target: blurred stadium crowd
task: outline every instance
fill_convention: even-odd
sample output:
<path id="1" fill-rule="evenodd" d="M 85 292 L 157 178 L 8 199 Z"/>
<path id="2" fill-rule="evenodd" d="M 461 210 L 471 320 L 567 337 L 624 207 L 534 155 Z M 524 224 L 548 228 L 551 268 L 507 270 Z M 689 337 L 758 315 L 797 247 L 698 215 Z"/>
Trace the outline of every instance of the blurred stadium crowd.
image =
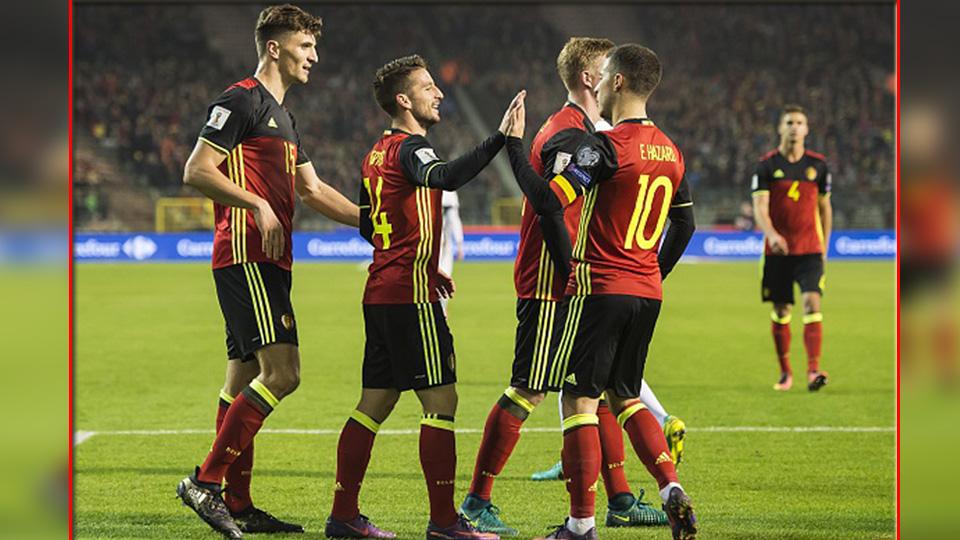
<path id="1" fill-rule="evenodd" d="M 701 225 L 749 227 L 749 179 L 759 156 L 776 145 L 775 123 L 784 102 L 797 102 L 809 110 L 811 132 L 807 147 L 826 154 L 834 177 L 835 228 L 893 228 L 895 209 L 893 55 L 894 27 L 888 6 L 728 6 L 633 6 L 616 24 L 636 30 L 632 39 L 656 49 L 665 67 L 665 79 L 651 102 L 650 116 L 683 148 Z M 156 197 L 197 195 L 181 185 L 182 167 L 205 120 L 207 104 L 228 85 L 252 73 L 256 62 L 252 36 L 257 6 L 244 6 L 226 13 L 188 5 L 150 6 L 84 5 L 76 11 L 75 111 L 75 222 L 78 230 L 151 230 Z M 320 59 L 306 88 L 295 88 L 284 103 L 296 116 L 304 147 L 322 178 L 352 198 L 357 196 L 359 161 L 389 122 L 372 99 L 372 74 L 387 60 L 416 51 L 427 58 L 444 93 L 443 122 L 430 132 L 433 143 L 449 157 L 469 148 L 496 125 L 511 96 L 520 88 L 528 89 L 528 139 L 544 119 L 562 104 L 565 96 L 553 62 L 570 33 L 549 6 L 397 6 L 332 6 L 315 9 L 326 20 L 319 46 Z M 462 215 L 467 224 L 491 224 L 497 200 L 516 196 L 494 166 L 461 191 Z M 330 224 L 306 211 L 298 214 L 300 229 L 319 229 Z"/>

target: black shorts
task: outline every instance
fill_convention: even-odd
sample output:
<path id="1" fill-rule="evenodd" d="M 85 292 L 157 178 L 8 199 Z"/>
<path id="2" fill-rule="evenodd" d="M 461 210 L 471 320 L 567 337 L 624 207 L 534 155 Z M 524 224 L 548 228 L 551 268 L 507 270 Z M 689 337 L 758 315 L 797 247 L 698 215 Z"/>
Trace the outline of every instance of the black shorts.
<path id="1" fill-rule="evenodd" d="M 563 328 L 567 304 L 563 302 L 532 299 L 518 299 L 516 313 L 518 321 L 515 344 L 515 355 L 510 386 L 538 392 L 543 391 L 559 391 L 562 386 L 565 375 L 565 365 L 554 361 L 555 357 L 554 353 Z"/>
<path id="2" fill-rule="evenodd" d="M 226 345 L 228 359 L 253 360 L 255 351 L 271 343 L 283 343 L 298 344 L 298 339 L 294 314 L 290 299 L 292 273 L 270 263 L 257 262 L 238 264 L 213 270 L 218 299 L 226 325 Z"/>
<path id="3" fill-rule="evenodd" d="M 799 284 L 801 292 L 816 292 L 822 294 L 824 285 L 824 268 L 822 254 L 806 254 L 804 255 L 765 255 L 763 265 L 762 284 L 762 301 L 778 304 L 794 304 L 794 282 Z"/>
<path id="4" fill-rule="evenodd" d="M 557 352 L 558 361 L 567 363 L 567 375 L 564 381 L 563 392 L 575 396 L 599 398 L 605 390 L 610 389 L 619 397 L 636 397 L 640 395 L 646 358 L 661 306 L 660 300 L 624 295 L 592 295 L 568 297 L 567 318 Z"/>
<path id="5" fill-rule="evenodd" d="M 902 257 L 900 264 L 900 291 L 901 299 L 912 300 L 917 296 L 921 296 L 930 291 L 942 291 L 947 289 L 950 285 L 956 264 L 948 257 L 941 258 L 921 260 Z"/>
<path id="6" fill-rule="evenodd" d="M 363 364 L 362 382 L 363 388 L 407 390 L 412 389 L 418 390 L 456 382 L 456 369 L 453 342 L 440 302 L 412 304 L 364 304 L 363 309 L 366 339 Z"/>

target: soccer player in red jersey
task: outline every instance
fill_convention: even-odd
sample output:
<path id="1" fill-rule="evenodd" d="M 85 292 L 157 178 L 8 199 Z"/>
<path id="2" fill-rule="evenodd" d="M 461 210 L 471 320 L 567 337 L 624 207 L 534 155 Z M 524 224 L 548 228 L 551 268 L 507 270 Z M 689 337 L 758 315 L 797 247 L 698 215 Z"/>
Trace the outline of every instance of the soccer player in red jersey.
<path id="1" fill-rule="evenodd" d="M 439 301 L 439 291 L 450 284 L 438 271 L 441 230 L 441 190 L 455 190 L 474 178 L 502 149 L 512 108 L 518 106 L 519 94 L 505 114 L 498 131 L 463 156 L 450 161 L 441 160 L 424 135 L 440 120 L 440 104 L 445 94 L 435 85 L 424 60 L 416 54 L 389 62 L 376 72 L 373 91 L 379 105 L 393 121 L 362 162 L 361 232 L 375 247 L 363 299 L 363 311 L 366 337 L 361 399 L 342 430 L 338 445 L 336 481 L 332 511 L 326 525 L 326 536 L 341 538 L 391 538 L 396 535 L 378 528 L 359 512 L 358 497 L 377 432 L 404 390 L 414 390 L 424 411 L 420 426 L 420 460 L 428 490 L 430 510 L 427 538 L 493 540 L 499 536 L 478 531 L 456 511 L 453 500 L 456 463 L 454 420 L 457 405 L 455 357 L 452 338 Z"/>
<path id="2" fill-rule="evenodd" d="M 312 208 L 341 223 L 359 226 L 359 208 L 320 180 L 302 147 L 293 116 L 281 104 L 291 85 L 307 83 L 311 66 L 317 61 L 315 45 L 322 26 L 322 20 L 290 5 L 268 7 L 260 13 L 255 33 L 259 62 L 255 75 L 231 85 L 209 106 L 207 122 L 185 167 L 184 182 L 214 200 L 216 222 L 212 263 L 218 298 L 226 324 L 227 369 L 216 420 L 217 435 L 204 463 L 178 485 L 178 497 L 214 529 L 230 538 L 241 538 L 243 532 L 303 532 L 302 526 L 284 522 L 255 507 L 249 493 L 254 455 L 253 439 L 265 419 L 285 396 L 293 392 L 299 384 L 299 357 L 296 324 L 290 298 L 292 257 L 291 236 L 295 192 Z M 226 480 L 226 499 L 221 498 L 221 483 Z"/>
<path id="3" fill-rule="evenodd" d="M 774 390 L 785 391 L 792 387 L 792 372 L 789 359 L 791 313 L 794 301 L 794 281 L 799 285 L 804 308 L 804 343 L 808 356 L 807 383 L 809 391 L 816 391 L 828 383 L 827 373 L 820 369 L 823 329 L 821 301 L 824 285 L 824 269 L 832 225 L 831 176 L 823 155 L 805 149 L 804 142 L 809 130 L 806 113 L 800 106 L 788 105 L 783 108 L 778 128 L 781 144 L 761 159 L 752 178 L 751 187 L 756 220 L 765 237 L 762 285 L 762 301 L 773 302 L 772 333 L 781 373 Z"/>
<path id="4" fill-rule="evenodd" d="M 561 302 L 570 267 L 571 237 L 575 237 L 579 221 L 580 199 L 565 211 L 560 205 L 548 212 L 549 202 L 542 202 L 544 197 L 554 198 L 544 180 L 563 170 L 586 135 L 595 132 L 595 124 L 602 121 L 595 93 L 604 56 L 615 46 L 609 39 L 578 37 L 569 40 L 558 55 L 557 68 L 568 94 L 566 104 L 546 120 L 534 139 L 529 159 L 539 178 L 540 191 L 527 194 L 522 212 L 520 240 L 513 276 L 517 295 L 517 326 L 515 354 L 510 385 L 493 406 L 487 418 L 469 492 L 459 508 L 480 530 L 515 536 L 518 532 L 501 521 L 499 509 L 491 502 L 494 479 L 502 471 L 520 437 L 520 429 L 532 410 L 542 402 L 547 391 L 560 391 L 565 375 L 565 364 L 555 361 L 552 351 L 556 349 L 565 319 Z M 667 524 L 667 515 L 633 495 L 624 473 L 624 449 L 622 431 L 605 402 L 601 402 L 600 411 L 604 463 L 601 468 L 608 499 L 607 526 L 626 526 Z"/>
<path id="5" fill-rule="evenodd" d="M 662 280 L 678 260 L 694 231 L 692 203 L 684 174 L 683 158 L 677 146 L 646 117 L 646 102 L 661 79 L 660 61 L 652 50 L 632 43 L 614 48 L 605 59 L 597 92 L 602 116 L 612 119 L 614 129 L 585 136 L 565 166 L 554 175 L 549 185 L 551 197 L 543 200 L 557 210 L 583 197 L 578 233 L 572 254 L 574 263 L 563 300 L 567 314 L 557 351 L 558 361 L 567 361 L 563 390 L 564 438 L 562 461 L 571 501 L 570 517 L 547 538 L 595 539 L 594 487 L 601 470 L 598 406 L 600 395 L 605 393 L 611 409 L 628 434 L 639 458 L 657 480 L 675 540 L 695 538 L 697 529 L 691 501 L 679 483 L 674 465 L 658 422 L 639 400 L 647 353 L 661 305 Z M 507 145 L 513 171 L 527 194 L 543 181 L 527 162 L 522 153 L 523 107 L 516 111 Z M 657 252 L 668 214 L 672 222 Z"/>

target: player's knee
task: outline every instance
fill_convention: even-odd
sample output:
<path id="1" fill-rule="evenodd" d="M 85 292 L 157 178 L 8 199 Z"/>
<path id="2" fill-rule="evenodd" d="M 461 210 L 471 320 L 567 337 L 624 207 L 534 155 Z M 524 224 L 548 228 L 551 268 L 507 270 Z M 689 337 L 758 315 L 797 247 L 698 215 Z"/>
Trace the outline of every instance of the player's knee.
<path id="1" fill-rule="evenodd" d="M 788 304 L 774 304 L 773 310 L 776 314 L 776 315 L 781 318 L 785 317 L 790 313 L 792 305 Z"/>
<path id="2" fill-rule="evenodd" d="M 519 394 L 532 405 L 535 407 L 537 406 L 545 399 L 546 393 L 544 392 L 533 391 L 524 389 L 516 389 L 517 393 Z"/>

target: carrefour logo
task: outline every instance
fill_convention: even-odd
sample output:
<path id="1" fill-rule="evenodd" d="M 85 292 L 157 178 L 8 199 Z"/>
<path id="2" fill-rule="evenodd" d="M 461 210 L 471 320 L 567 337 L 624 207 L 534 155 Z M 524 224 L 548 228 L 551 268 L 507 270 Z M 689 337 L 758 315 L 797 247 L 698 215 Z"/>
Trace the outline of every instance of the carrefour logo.
<path id="1" fill-rule="evenodd" d="M 763 251 L 764 245 L 762 237 L 758 236 L 750 236 L 743 238 L 724 238 L 721 236 L 709 236 L 704 240 L 703 247 L 705 254 L 712 256 L 759 256 Z"/>
<path id="2" fill-rule="evenodd" d="M 838 254 L 842 255 L 861 256 L 871 256 L 892 255 L 896 255 L 896 241 L 894 237 L 890 235 L 884 235 L 874 238 L 854 238 L 846 235 L 837 237 L 835 244 L 835 248 Z"/>
<path id="3" fill-rule="evenodd" d="M 138 235 L 124 242 L 122 249 L 127 256 L 136 260 L 143 260 L 151 257 L 157 250 L 157 244 L 152 240 L 144 236 Z"/>

